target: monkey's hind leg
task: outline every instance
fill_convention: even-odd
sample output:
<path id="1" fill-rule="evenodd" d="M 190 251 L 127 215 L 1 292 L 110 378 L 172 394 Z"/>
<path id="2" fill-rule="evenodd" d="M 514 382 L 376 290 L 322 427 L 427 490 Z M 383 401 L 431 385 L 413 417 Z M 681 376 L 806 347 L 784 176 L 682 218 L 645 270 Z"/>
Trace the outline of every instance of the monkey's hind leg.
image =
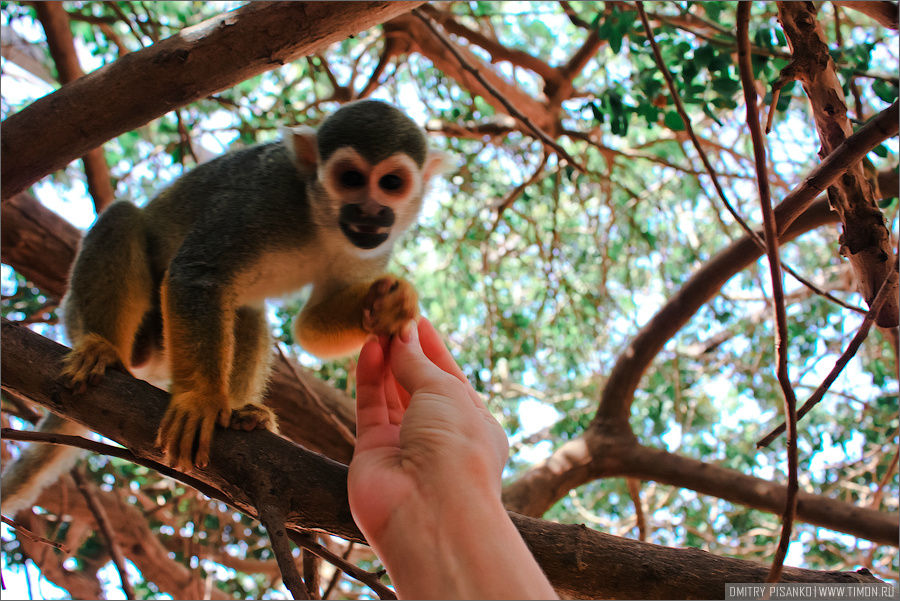
<path id="1" fill-rule="evenodd" d="M 147 247 L 147 235 L 141 210 L 129 202 L 116 202 L 109 206 L 83 240 L 70 277 L 70 287 L 63 301 L 63 315 L 67 332 L 72 344 L 72 350 L 64 360 L 63 375 L 75 389 L 83 391 L 87 385 L 98 383 L 109 366 L 129 367 L 135 337 L 144 316 L 151 307 L 154 287 Z"/>
<path id="2" fill-rule="evenodd" d="M 264 312 L 261 308 L 243 307 L 237 310 L 234 329 L 235 349 L 232 369 L 229 380 L 229 400 L 233 408 L 229 424 L 230 429 L 250 431 L 256 429 L 266 429 L 277 433 L 277 421 L 273 412 L 263 405 L 261 401 L 271 367 L 271 342 Z"/>

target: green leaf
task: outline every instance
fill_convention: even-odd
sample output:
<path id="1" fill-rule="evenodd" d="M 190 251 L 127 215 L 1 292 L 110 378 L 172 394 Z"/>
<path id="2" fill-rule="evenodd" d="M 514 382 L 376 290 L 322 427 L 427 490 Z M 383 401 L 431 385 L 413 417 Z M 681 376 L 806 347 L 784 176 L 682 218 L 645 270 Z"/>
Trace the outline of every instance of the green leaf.
<path id="1" fill-rule="evenodd" d="M 890 104 L 898 98 L 898 87 L 887 81 L 878 79 L 873 82 L 872 89 L 878 97 L 880 99 Z"/>
<path id="2" fill-rule="evenodd" d="M 685 125 L 681 117 L 676 111 L 670 111 L 665 114 L 664 120 L 664 124 L 670 129 L 674 131 L 682 131 L 686 129 Z"/>

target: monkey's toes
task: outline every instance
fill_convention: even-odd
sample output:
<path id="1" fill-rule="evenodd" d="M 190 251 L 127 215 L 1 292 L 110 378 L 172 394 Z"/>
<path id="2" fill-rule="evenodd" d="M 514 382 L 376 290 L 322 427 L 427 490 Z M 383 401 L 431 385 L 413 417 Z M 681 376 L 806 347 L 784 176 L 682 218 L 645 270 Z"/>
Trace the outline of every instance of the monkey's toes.
<path id="1" fill-rule="evenodd" d="M 237 430 L 250 431 L 257 429 L 265 429 L 273 432 L 277 432 L 276 418 L 273 412 L 263 405 L 252 403 L 248 404 L 233 411 L 230 419 L 229 428 Z"/>
<path id="2" fill-rule="evenodd" d="M 88 385 L 96 385 L 101 381 L 107 369 L 111 367 L 123 368 L 122 363 L 114 346 L 104 338 L 96 334 L 89 334 L 75 345 L 65 358 L 63 363 L 62 374 L 69 387 L 80 393 L 85 391 Z"/>

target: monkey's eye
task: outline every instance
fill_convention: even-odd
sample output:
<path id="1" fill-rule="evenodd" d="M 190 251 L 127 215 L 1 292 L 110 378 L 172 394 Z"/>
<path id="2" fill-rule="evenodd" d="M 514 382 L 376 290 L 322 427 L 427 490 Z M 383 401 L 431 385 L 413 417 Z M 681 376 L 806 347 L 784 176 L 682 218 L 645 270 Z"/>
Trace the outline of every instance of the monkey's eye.
<path id="1" fill-rule="evenodd" d="M 403 186 L 404 182 L 400 176 L 393 174 L 389 174 L 380 178 L 379 182 L 379 186 L 386 191 L 394 191 L 398 190 Z"/>
<path id="2" fill-rule="evenodd" d="M 358 171 L 350 169 L 340 173 L 339 180 L 341 185 L 347 188 L 358 188 L 364 186 L 366 179 L 364 175 Z"/>

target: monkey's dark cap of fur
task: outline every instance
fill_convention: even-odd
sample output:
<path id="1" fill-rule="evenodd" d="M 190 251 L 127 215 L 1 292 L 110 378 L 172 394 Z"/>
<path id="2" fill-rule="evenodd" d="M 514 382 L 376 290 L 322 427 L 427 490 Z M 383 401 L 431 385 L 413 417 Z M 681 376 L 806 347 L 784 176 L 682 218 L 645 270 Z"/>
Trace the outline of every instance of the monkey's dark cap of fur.
<path id="1" fill-rule="evenodd" d="M 321 161 L 326 161 L 331 154 L 342 146 L 351 146 L 372 164 L 376 164 L 398 151 L 407 153 L 421 167 L 424 163 L 427 152 L 426 140 L 424 134 L 414 122 L 400 110 L 384 102 L 373 100 L 363 100 L 344 105 L 324 122 L 318 129 L 319 150 Z"/>

